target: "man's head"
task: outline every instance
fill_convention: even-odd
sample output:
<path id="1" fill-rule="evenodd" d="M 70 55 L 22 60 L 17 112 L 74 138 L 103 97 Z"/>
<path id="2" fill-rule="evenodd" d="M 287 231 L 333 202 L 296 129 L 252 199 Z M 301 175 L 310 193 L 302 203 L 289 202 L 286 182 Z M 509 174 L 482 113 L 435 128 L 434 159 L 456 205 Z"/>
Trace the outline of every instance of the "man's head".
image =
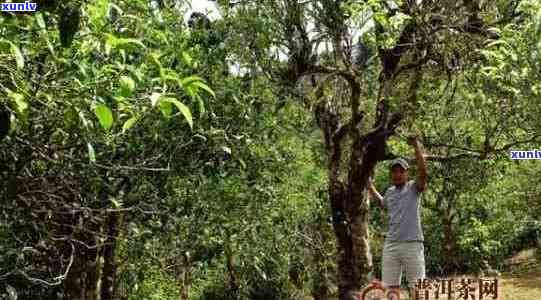
<path id="1" fill-rule="evenodd" d="M 391 174 L 392 182 L 395 185 L 402 185 L 406 183 L 408 179 L 408 175 L 409 165 L 405 159 L 401 158 L 397 158 L 392 161 L 389 166 L 390 166 L 390 170 Z"/>

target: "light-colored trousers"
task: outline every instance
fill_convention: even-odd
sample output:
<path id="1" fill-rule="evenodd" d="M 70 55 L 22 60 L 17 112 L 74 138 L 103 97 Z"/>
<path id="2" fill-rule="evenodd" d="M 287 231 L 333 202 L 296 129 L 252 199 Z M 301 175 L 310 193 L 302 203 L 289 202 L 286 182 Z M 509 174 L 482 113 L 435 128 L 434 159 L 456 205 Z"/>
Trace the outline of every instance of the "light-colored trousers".
<path id="1" fill-rule="evenodd" d="M 382 277 L 383 285 L 386 289 L 390 286 L 400 286 L 402 271 L 404 270 L 409 288 L 414 288 L 418 280 L 425 278 L 424 244 L 422 242 L 412 241 L 414 242 L 385 241 L 382 256 Z"/>

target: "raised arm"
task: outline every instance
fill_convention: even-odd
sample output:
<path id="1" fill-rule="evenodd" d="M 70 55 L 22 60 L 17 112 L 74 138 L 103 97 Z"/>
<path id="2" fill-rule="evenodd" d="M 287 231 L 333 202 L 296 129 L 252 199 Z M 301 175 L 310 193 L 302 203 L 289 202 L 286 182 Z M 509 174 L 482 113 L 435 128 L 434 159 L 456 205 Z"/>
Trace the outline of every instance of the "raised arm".
<path id="1" fill-rule="evenodd" d="M 369 181 L 368 189 L 369 193 L 369 196 L 376 205 L 383 209 L 384 207 L 383 201 L 383 197 L 381 195 L 376 189 L 373 183 L 372 178 L 370 178 Z"/>
<path id="2" fill-rule="evenodd" d="M 417 189 L 421 192 L 426 191 L 427 181 L 427 173 L 426 162 L 425 158 L 423 154 L 422 145 L 419 141 L 416 136 L 413 136 L 408 139 L 408 143 L 413 146 L 415 153 L 416 160 L 417 164 L 417 176 L 416 181 Z"/>

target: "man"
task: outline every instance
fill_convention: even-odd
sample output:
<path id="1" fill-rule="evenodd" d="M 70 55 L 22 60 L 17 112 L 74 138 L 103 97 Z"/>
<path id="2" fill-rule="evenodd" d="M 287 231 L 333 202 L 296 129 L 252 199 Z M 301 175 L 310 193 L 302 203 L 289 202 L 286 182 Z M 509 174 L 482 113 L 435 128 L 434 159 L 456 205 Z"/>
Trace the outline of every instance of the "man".
<path id="1" fill-rule="evenodd" d="M 421 224 L 421 193 L 425 191 L 427 183 L 427 177 L 426 162 L 422 152 L 422 146 L 416 137 L 410 137 L 407 142 L 414 148 L 417 165 L 417 175 L 416 180 L 409 180 L 409 165 L 407 161 L 401 158 L 393 160 L 390 165 L 390 169 L 393 186 L 387 189 L 383 197 L 378 193 L 370 178 L 369 193 L 374 202 L 382 208 L 387 208 L 389 215 L 389 229 L 384 244 L 382 258 L 382 279 L 384 288 L 399 289 L 403 269 L 408 283 L 410 296 L 413 296 L 413 288 L 419 279 L 425 278 L 424 239 Z"/>

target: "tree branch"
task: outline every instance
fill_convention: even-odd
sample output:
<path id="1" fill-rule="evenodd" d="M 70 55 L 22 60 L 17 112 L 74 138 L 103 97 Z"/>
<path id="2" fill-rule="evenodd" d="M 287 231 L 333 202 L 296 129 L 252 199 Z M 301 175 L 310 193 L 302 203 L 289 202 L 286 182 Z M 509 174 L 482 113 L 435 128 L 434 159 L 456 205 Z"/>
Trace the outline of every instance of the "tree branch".
<path id="1" fill-rule="evenodd" d="M 58 276 L 54 277 L 53 281 L 49 281 L 33 277 L 32 277 L 25 272 L 19 269 L 12 271 L 0 276 L 0 280 L 6 278 L 10 276 L 18 274 L 24 277 L 25 279 L 34 283 L 50 286 L 55 286 L 60 285 L 67 276 L 72 266 L 74 260 L 75 252 L 75 248 L 73 244 L 74 243 L 70 243 L 72 249 L 69 262 L 64 272 Z"/>

